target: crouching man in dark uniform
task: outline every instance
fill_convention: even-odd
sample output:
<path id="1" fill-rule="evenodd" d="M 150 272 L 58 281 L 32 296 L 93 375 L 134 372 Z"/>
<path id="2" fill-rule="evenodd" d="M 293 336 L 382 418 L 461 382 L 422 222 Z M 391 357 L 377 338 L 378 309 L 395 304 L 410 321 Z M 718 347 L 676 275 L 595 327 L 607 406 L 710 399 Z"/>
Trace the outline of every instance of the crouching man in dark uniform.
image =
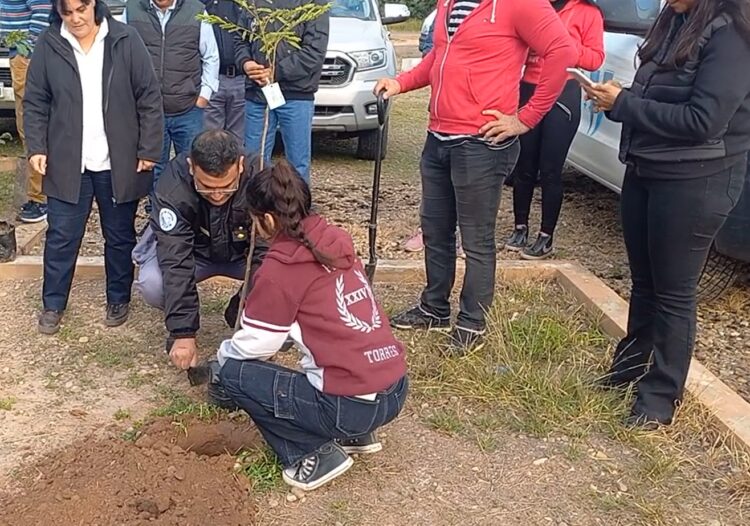
<path id="1" fill-rule="evenodd" d="M 149 226 L 133 252 L 133 259 L 140 269 L 135 286 L 148 304 L 164 310 L 166 327 L 169 332 L 167 351 L 174 365 L 183 370 L 197 364 L 196 336 L 200 325 L 200 307 L 196 284 L 212 276 L 225 276 L 239 280 L 244 280 L 251 222 L 246 201 L 246 189 L 249 179 L 259 168 L 257 156 L 245 157 L 238 138 L 225 130 L 210 130 L 199 134 L 194 140 L 189 154 L 178 155 L 167 165 L 154 190 L 154 205 Z M 226 322 L 233 328 L 239 304 L 239 291 L 225 313 Z M 266 248 L 260 245 L 254 252 L 253 266 L 259 265 Z"/>

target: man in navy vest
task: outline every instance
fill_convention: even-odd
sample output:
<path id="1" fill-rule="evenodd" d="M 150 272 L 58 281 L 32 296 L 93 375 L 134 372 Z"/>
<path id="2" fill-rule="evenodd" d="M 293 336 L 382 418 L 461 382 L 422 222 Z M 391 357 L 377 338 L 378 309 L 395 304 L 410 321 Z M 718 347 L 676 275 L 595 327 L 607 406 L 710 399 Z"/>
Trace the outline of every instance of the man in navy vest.
<path id="1" fill-rule="evenodd" d="M 165 116 L 164 139 L 161 159 L 154 171 L 154 186 L 169 159 L 172 146 L 177 154 L 189 151 L 193 139 L 203 128 L 204 111 L 213 95 L 219 88 L 219 52 L 212 25 L 197 20 L 197 15 L 205 12 L 205 5 L 199 0 L 130 0 L 124 15 L 126 22 L 137 30 L 149 50 L 161 86 Z"/>

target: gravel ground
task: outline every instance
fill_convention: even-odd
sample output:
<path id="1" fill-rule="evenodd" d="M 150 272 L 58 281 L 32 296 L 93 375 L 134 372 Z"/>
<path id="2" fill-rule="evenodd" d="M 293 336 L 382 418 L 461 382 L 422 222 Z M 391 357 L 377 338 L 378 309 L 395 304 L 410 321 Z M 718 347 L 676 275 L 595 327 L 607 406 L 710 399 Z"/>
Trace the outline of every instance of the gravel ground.
<path id="1" fill-rule="evenodd" d="M 580 261 L 626 299 L 629 295 L 630 277 L 620 228 L 618 195 L 582 175 L 570 170 L 565 175 L 565 200 L 556 239 L 556 258 Z M 420 195 L 418 162 L 427 122 L 427 90 L 399 97 L 391 109 L 388 156 L 383 165 L 378 234 L 379 254 L 381 258 L 422 258 L 421 254 L 408 254 L 401 249 L 401 243 L 416 229 Z M 367 230 L 373 163 L 354 159 L 355 144 L 353 140 L 335 140 L 325 137 L 315 137 L 312 173 L 314 199 L 325 216 L 349 229 L 363 254 L 367 246 Z M 700 306 L 700 322 L 696 356 L 746 399 L 750 400 L 750 358 L 750 286 L 745 280 L 720 299 Z M 511 194 L 506 187 L 499 216 L 497 236 L 499 247 L 512 229 Z M 102 254 L 97 214 L 93 214 L 81 253 L 88 255 Z M 416 47 L 410 36 L 396 40 L 401 56 L 416 56 Z M 538 193 L 536 203 L 532 207 L 532 235 L 536 235 L 535 226 L 539 224 Z M 504 259 L 512 259 L 518 256 L 500 249 L 497 256 Z M 142 211 L 137 222 L 142 225 L 146 216 Z"/>

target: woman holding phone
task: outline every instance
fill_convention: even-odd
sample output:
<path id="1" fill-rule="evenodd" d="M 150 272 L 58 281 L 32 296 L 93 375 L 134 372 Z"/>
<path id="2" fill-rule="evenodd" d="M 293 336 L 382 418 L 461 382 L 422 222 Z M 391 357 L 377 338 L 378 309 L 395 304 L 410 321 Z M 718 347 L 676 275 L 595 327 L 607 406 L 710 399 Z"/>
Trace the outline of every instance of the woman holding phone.
<path id="1" fill-rule="evenodd" d="M 622 123 L 620 158 L 627 166 L 621 197 L 622 226 L 632 277 L 632 283 L 627 336 L 618 344 L 606 384 L 613 387 L 634 385 L 637 393 L 628 424 L 652 429 L 672 422 L 676 406 L 681 401 L 695 340 L 696 324 L 696 288 L 712 241 L 740 197 L 746 175 L 746 159 L 750 144 L 750 68 L 737 66 L 750 63 L 750 3 L 745 0 L 668 0 L 637 54 L 640 64 L 631 87 L 625 89 L 613 82 L 583 88 L 598 110 L 605 111 L 611 120 Z"/>
<path id="2" fill-rule="evenodd" d="M 553 237 L 563 201 L 562 172 L 567 154 L 580 122 L 581 106 L 581 92 L 579 82 L 571 77 L 553 108 L 535 128 L 520 137 L 521 151 L 513 179 L 513 187 L 515 228 L 505 245 L 506 249 L 520 252 L 523 259 L 544 259 L 553 253 Z M 592 0 L 550 0 L 569 32 L 577 48 L 579 55 L 577 67 L 591 71 L 598 69 L 604 61 L 603 18 L 599 9 Z M 538 56 L 530 51 L 520 89 L 521 106 L 525 105 L 534 93 L 543 64 Z M 542 193 L 542 218 L 541 227 L 535 242 L 529 246 L 529 216 L 532 198 L 537 180 L 541 181 Z"/>

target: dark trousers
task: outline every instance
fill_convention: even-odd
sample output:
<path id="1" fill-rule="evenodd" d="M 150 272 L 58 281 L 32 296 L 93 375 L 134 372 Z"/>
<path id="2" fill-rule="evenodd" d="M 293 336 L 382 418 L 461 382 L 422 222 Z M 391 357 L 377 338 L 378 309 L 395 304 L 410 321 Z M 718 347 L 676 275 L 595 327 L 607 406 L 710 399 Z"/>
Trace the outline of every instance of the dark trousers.
<path id="1" fill-rule="evenodd" d="M 225 75 L 219 75 L 219 90 L 213 94 L 204 115 L 204 121 L 205 129 L 222 129 L 232 132 L 239 140 L 244 141 L 245 119 L 245 75 L 239 75 L 231 78 Z"/>
<path id="2" fill-rule="evenodd" d="M 701 272 L 714 238 L 740 197 L 747 167 L 744 161 L 713 176 L 675 180 L 655 179 L 638 176 L 638 167 L 628 167 L 622 188 L 621 205 L 623 231 L 632 278 L 632 286 L 627 335 L 617 346 L 611 371 L 611 381 L 616 384 L 637 381 L 637 394 L 634 411 L 664 422 L 670 422 L 677 402 L 681 400 L 694 346 L 696 327 L 696 291 Z"/>
<path id="3" fill-rule="evenodd" d="M 530 209 L 535 187 L 538 179 L 542 190 L 542 218 L 541 231 L 552 236 L 559 218 L 563 197 L 562 173 L 569 149 L 580 123 L 581 111 L 581 89 L 577 81 L 571 80 L 565 86 L 564 90 L 555 105 L 537 126 L 526 134 L 520 137 L 521 151 L 513 179 L 513 206 L 516 225 L 528 225 Z M 521 82 L 521 104 L 527 102 L 533 94 L 536 85 Z"/>
<path id="4" fill-rule="evenodd" d="M 491 306 L 494 295 L 496 263 L 495 227 L 504 178 L 512 171 L 517 160 L 519 148 L 518 140 L 495 148 L 477 139 L 465 139 L 442 141 L 429 133 L 424 148 L 420 164 L 422 188 L 421 226 L 424 238 L 427 284 L 420 300 L 424 309 L 440 317 L 450 317 L 450 295 L 454 284 L 456 264 L 456 224 L 458 223 L 466 256 L 466 270 L 460 298 L 460 310 L 457 321 L 458 326 L 481 331 L 485 326 L 485 312 Z"/>
<path id="5" fill-rule="evenodd" d="M 110 171 L 92 172 L 87 170 L 82 174 L 80 195 L 78 203 L 72 204 L 50 197 L 48 201 L 48 226 L 44 251 L 44 269 L 43 302 L 45 309 L 61 311 L 66 309 L 77 258 L 94 198 L 96 198 L 105 245 L 106 297 L 109 304 L 121 304 L 130 302 L 134 271 L 131 253 L 136 243 L 134 223 L 138 201 L 115 204 Z"/>
<path id="6" fill-rule="evenodd" d="M 220 377 L 223 387 L 236 404 L 248 413 L 285 468 L 289 467 L 334 439 L 352 438 L 367 434 L 388 423 L 396 417 L 403 407 L 408 391 L 408 379 L 404 377 L 386 390 L 379 393 L 373 401 L 352 397 L 327 395 L 312 386 L 304 374 L 272 363 L 254 360 L 240 361 L 229 358 L 221 370 Z"/>

